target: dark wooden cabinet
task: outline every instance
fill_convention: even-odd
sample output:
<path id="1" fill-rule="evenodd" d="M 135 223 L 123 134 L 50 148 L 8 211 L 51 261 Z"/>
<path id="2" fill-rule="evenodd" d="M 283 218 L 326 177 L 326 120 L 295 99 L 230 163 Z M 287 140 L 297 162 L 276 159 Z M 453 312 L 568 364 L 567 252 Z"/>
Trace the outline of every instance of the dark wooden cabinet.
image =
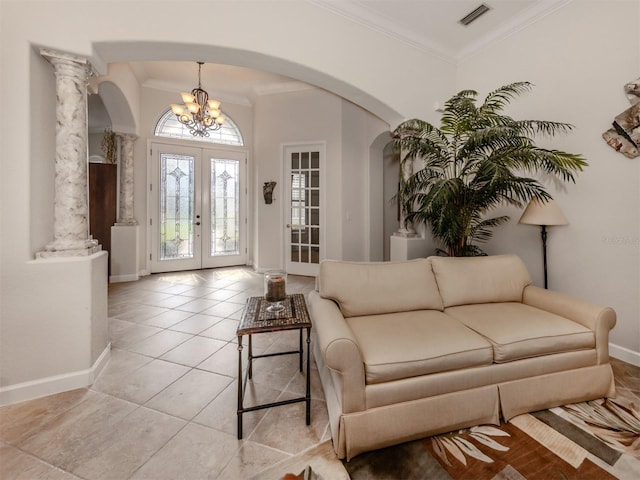
<path id="1" fill-rule="evenodd" d="M 102 249 L 111 252 L 111 228 L 116 221 L 117 213 L 117 164 L 93 163 L 89 163 L 89 224 L 90 234 L 102 244 Z M 109 263 L 109 274 L 110 272 L 110 261 Z"/>

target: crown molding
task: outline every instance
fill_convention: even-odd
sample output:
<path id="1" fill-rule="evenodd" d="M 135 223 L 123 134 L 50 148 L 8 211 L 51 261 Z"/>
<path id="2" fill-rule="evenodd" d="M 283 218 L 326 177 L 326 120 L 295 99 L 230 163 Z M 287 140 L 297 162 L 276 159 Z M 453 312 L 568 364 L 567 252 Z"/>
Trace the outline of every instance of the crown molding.
<path id="1" fill-rule="evenodd" d="M 190 92 L 194 85 L 187 87 L 183 85 L 155 79 L 150 79 L 145 81 L 140 85 L 144 88 L 150 88 L 174 93 L 181 92 Z M 252 102 L 247 98 L 243 96 L 207 90 L 210 98 L 214 98 L 222 103 L 230 103 L 243 106 L 252 106 Z M 180 103 L 181 101 L 178 94 L 176 102 Z"/>
<path id="2" fill-rule="evenodd" d="M 318 87 L 303 82 L 295 81 L 287 82 L 261 85 L 253 87 L 253 91 L 257 97 L 258 96 L 288 93 L 318 89 Z"/>
<path id="3" fill-rule="evenodd" d="M 328 0 L 306 0 L 317 6 L 365 27 L 378 32 L 421 50 L 436 56 L 442 60 L 455 64 L 455 51 L 450 48 L 432 40 L 424 36 L 418 35 L 396 23 L 392 22 L 385 18 L 373 13 L 364 6 L 355 1 L 343 2 Z"/>
<path id="4" fill-rule="evenodd" d="M 456 63 L 459 63 L 471 57 L 481 50 L 506 39 L 512 36 L 534 24 L 568 4 L 575 0 L 542 0 L 542 1 L 525 10 L 513 18 L 506 24 L 498 28 L 489 34 L 485 35 L 469 46 L 461 50 L 456 57 Z"/>
<path id="5" fill-rule="evenodd" d="M 415 33 L 368 10 L 362 2 L 357 0 L 343 2 L 328 0 L 306 0 L 317 6 L 365 27 L 388 36 L 433 55 L 452 64 L 458 64 L 486 47 L 503 40 L 526 28 L 575 0 L 542 0 L 515 16 L 511 20 L 490 33 L 482 36 L 470 45 L 458 51 L 424 36 Z"/>

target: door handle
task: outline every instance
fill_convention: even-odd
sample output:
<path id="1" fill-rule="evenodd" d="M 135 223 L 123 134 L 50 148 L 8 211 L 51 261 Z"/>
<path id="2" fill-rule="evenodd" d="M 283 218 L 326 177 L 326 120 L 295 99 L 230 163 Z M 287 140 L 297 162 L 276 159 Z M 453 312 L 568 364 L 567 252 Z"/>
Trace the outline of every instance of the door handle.
<path id="1" fill-rule="evenodd" d="M 287 224 L 286 227 L 287 228 L 291 228 L 291 224 Z"/>

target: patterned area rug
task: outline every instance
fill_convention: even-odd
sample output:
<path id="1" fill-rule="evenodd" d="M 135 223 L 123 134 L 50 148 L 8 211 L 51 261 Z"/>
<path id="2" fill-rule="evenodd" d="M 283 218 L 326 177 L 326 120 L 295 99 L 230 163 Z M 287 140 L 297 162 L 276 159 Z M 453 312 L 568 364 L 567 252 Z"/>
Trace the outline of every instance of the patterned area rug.
<path id="1" fill-rule="evenodd" d="M 481 426 L 419 440 L 360 455 L 344 464 L 352 480 L 416 480 L 420 479 L 519 480 L 574 480 L 640 479 L 640 414 L 633 404 L 624 404 L 607 399 L 571 405 L 519 416 L 499 427 Z"/>

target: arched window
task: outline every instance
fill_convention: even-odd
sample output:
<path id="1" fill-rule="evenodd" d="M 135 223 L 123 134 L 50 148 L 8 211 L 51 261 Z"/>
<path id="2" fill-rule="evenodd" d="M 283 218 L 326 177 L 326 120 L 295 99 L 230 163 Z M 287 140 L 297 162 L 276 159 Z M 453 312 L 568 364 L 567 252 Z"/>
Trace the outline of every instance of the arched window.
<path id="1" fill-rule="evenodd" d="M 212 143 L 239 146 L 243 146 L 244 144 L 241 132 L 232 119 L 222 112 L 226 118 L 225 122 L 219 130 L 209 132 L 209 137 L 205 137 L 193 136 L 189 131 L 188 127 L 179 122 L 172 110 L 168 109 L 161 117 L 157 123 L 154 132 L 156 136 L 199 141 Z"/>

